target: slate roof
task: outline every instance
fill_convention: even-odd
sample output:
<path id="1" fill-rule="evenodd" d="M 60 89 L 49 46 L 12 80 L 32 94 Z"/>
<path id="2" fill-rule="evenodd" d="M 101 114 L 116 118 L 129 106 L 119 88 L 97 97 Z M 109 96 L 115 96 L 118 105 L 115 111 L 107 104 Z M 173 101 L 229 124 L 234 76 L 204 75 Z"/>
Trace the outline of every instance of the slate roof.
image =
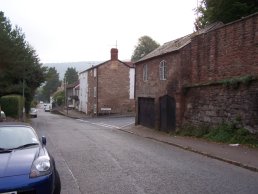
<path id="1" fill-rule="evenodd" d="M 136 62 L 136 64 L 139 62 L 159 56 L 179 50 L 185 46 L 190 43 L 192 38 L 199 35 L 215 29 L 223 25 L 223 23 L 219 22 L 217 22 L 210 25 L 203 29 L 193 33 L 177 39 L 173 40 L 169 42 L 164 43 L 164 44 L 153 51 L 142 58 Z"/>
<path id="2" fill-rule="evenodd" d="M 178 50 L 191 42 L 191 35 L 187 35 L 187 36 L 182 37 L 172 41 L 165 43 L 161 46 L 156 49 L 142 58 L 138 61 L 136 62 L 144 61 L 151 58 L 162 55 L 168 53 Z"/>
<path id="3" fill-rule="evenodd" d="M 108 60 L 108 61 L 103 62 L 94 66 L 95 65 L 91 65 L 93 66 L 79 73 L 80 74 L 84 73 L 90 70 L 105 64 L 109 62 L 110 61 L 112 60 Z M 118 61 L 126 66 L 130 68 L 134 68 L 135 67 L 133 62 L 125 62 L 118 60 L 116 61 Z"/>

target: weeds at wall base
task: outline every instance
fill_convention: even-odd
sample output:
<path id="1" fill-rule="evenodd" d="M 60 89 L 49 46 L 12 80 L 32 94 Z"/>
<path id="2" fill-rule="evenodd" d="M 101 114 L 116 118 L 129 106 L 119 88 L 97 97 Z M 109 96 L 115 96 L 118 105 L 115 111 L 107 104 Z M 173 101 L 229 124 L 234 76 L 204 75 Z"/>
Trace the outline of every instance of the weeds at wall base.
<path id="1" fill-rule="evenodd" d="M 208 125 L 203 125 L 195 126 L 190 124 L 186 124 L 181 127 L 176 133 L 177 135 L 194 137 L 201 138 L 212 141 L 225 143 L 232 144 L 236 144 L 236 143 L 250 146 L 251 147 L 257 147 L 258 149 L 258 134 L 252 134 L 246 129 L 242 127 L 237 127 L 236 123 L 221 123 L 215 127 L 211 127 Z"/>

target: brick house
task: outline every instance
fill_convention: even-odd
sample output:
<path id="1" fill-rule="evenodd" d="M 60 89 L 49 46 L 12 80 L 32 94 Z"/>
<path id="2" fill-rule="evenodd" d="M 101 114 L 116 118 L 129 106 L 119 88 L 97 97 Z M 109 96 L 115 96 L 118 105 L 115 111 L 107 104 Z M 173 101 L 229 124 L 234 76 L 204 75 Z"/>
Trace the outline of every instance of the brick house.
<path id="1" fill-rule="evenodd" d="M 135 103 L 134 98 L 134 90 L 135 70 L 133 64 L 130 62 L 123 62 L 118 59 L 118 49 L 112 47 L 111 52 L 111 59 L 98 65 L 92 67 L 80 73 L 80 85 L 81 83 L 80 92 L 80 110 L 84 112 L 89 115 L 98 115 L 108 113 L 117 113 L 122 114 L 135 111 L 134 110 Z"/>
<path id="2" fill-rule="evenodd" d="M 140 124 L 146 126 L 166 131 L 174 130 L 178 127 L 185 123 L 191 123 L 195 125 L 208 124 L 215 125 L 224 121 L 231 122 L 237 118 L 241 118 L 243 125 L 258 131 L 258 85 L 257 81 L 258 69 L 258 14 L 254 14 L 240 20 L 224 25 L 220 23 L 214 24 L 203 30 L 172 41 L 164 44 L 140 60 L 135 64 L 136 76 L 136 124 Z M 236 82 L 237 88 L 233 87 Z"/>

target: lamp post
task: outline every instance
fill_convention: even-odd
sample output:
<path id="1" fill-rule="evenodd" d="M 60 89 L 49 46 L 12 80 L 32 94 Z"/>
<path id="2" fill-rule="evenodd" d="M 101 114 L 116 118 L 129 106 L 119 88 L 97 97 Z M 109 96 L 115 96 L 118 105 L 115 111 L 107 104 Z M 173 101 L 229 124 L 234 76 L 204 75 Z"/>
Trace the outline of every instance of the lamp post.
<path id="1" fill-rule="evenodd" d="M 25 122 L 25 101 L 24 88 L 24 77 L 23 80 L 23 85 L 22 83 L 23 87 L 22 85 L 23 91 L 22 90 L 23 99 L 23 113 L 22 111 L 23 122 Z"/>
<path id="2" fill-rule="evenodd" d="M 67 99 L 68 101 L 67 96 L 67 81 L 65 76 L 64 79 L 64 85 L 65 99 L 65 106 L 67 111 L 66 113 L 68 116 L 68 104 Z"/>

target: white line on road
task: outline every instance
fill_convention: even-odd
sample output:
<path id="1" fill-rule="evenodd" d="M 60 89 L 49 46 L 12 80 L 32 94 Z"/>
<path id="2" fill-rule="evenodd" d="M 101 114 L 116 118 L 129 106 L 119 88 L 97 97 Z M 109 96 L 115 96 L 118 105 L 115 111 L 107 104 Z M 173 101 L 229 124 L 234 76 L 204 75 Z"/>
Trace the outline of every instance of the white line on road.
<path id="1" fill-rule="evenodd" d="M 79 121 L 92 124 L 95 125 L 104 127 L 108 128 L 112 128 L 110 129 L 114 128 L 119 129 L 120 127 L 114 125 L 110 125 L 103 123 L 93 123 L 89 121 L 87 121 L 80 119 L 76 119 Z"/>
<path id="2" fill-rule="evenodd" d="M 135 122 L 131 122 L 133 123 L 130 123 L 120 127 L 121 128 L 123 128 L 133 124 L 135 124 Z"/>

